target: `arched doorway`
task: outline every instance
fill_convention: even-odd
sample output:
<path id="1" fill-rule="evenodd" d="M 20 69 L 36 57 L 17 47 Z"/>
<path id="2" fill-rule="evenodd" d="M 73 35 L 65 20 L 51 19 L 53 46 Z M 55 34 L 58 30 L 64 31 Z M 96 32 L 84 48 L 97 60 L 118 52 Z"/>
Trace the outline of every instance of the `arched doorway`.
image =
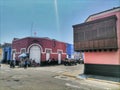
<path id="1" fill-rule="evenodd" d="M 39 46 L 35 45 L 34 45 L 30 47 L 30 52 L 29 50 L 30 55 L 30 59 L 37 61 L 35 62 L 38 63 L 40 64 L 41 60 L 41 51 Z"/>

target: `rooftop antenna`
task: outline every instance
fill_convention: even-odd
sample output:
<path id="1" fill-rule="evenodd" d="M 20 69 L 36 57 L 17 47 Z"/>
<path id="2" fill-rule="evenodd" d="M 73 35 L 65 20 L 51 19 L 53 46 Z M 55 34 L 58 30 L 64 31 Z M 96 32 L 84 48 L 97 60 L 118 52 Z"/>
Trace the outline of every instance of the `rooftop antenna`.
<path id="1" fill-rule="evenodd" d="M 35 32 L 34 32 L 34 36 L 35 38 L 37 33 Z"/>

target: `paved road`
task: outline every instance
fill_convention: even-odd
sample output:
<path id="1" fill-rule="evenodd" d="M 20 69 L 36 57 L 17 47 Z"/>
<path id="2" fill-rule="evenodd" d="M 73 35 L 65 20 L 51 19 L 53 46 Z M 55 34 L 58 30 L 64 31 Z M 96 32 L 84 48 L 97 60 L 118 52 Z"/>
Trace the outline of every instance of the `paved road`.
<path id="1" fill-rule="evenodd" d="M 0 69 L 0 90 L 119 90 L 119 89 L 118 85 L 115 85 L 106 83 L 102 84 L 101 82 L 88 81 L 81 79 L 82 80 L 78 80 L 74 78 L 63 76 L 62 73 L 67 72 L 75 71 L 79 69 L 81 74 L 83 70 L 83 65 L 71 66 L 65 66 L 61 65 L 57 66 L 52 66 L 29 68 L 26 69 L 22 68 L 17 68 L 17 67 L 13 69 L 9 68 L 9 66 L 7 65 L 2 65 L 2 67 Z"/>

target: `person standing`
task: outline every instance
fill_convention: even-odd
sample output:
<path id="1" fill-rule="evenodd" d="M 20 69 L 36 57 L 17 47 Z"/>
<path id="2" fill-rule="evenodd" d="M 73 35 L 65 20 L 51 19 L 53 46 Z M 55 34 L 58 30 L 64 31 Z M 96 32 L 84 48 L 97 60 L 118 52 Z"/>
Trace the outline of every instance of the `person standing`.
<path id="1" fill-rule="evenodd" d="M 15 60 L 11 60 L 10 64 L 10 68 L 15 68 Z"/>
<path id="2" fill-rule="evenodd" d="M 26 59 L 24 63 L 25 63 L 24 66 L 25 70 L 28 66 L 28 60 Z"/>
<path id="3" fill-rule="evenodd" d="M 0 70 L 1 68 L 2 64 L 1 66 L 1 60 L 0 63 Z"/>

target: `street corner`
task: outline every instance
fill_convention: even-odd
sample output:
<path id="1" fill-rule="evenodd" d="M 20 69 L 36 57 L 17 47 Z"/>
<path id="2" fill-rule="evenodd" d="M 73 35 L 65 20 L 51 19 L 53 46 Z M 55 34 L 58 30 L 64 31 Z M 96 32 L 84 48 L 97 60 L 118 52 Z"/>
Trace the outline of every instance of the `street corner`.
<path id="1" fill-rule="evenodd" d="M 91 75 L 79 74 L 80 75 L 76 76 L 76 78 L 81 79 L 83 79 L 87 81 L 92 81 L 104 83 L 112 84 L 116 85 L 120 85 L 120 78 L 114 77 L 101 76 L 95 75 Z"/>
<path id="2" fill-rule="evenodd" d="M 107 77 L 104 79 L 105 78 L 101 78 L 101 76 L 98 76 L 98 78 L 90 77 L 87 78 L 87 80 L 95 81 L 99 82 L 112 84 L 119 85 L 120 87 L 120 78 L 111 77 Z M 111 80 L 111 78 L 112 78 L 112 79 Z"/>
<path id="3" fill-rule="evenodd" d="M 103 76 L 91 75 L 86 75 L 82 73 L 80 73 L 79 69 L 78 71 L 70 72 L 66 72 L 62 73 L 63 76 L 70 77 L 75 79 L 79 81 L 80 80 L 84 80 L 86 82 L 94 82 L 98 83 L 109 84 L 113 85 L 120 86 L 120 78 L 113 77 L 109 77 L 105 76 L 107 77 Z"/>

